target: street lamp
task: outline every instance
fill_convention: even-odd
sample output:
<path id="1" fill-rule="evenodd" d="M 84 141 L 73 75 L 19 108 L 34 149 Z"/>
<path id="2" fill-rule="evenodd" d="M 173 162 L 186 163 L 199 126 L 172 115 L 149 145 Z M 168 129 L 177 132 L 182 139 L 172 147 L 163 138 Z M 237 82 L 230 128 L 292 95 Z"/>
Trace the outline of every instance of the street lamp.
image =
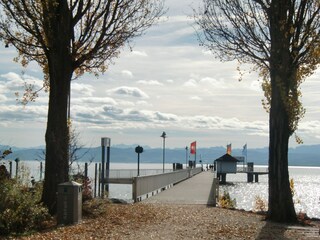
<path id="1" fill-rule="evenodd" d="M 160 137 L 164 138 L 163 139 L 163 172 L 164 174 L 165 164 L 165 142 L 166 134 L 164 131 Z"/>
<path id="2" fill-rule="evenodd" d="M 144 152 L 143 151 L 143 146 L 142 148 L 139 144 L 135 149 L 135 151 L 138 155 L 138 167 L 137 176 L 140 176 L 140 153 Z"/>

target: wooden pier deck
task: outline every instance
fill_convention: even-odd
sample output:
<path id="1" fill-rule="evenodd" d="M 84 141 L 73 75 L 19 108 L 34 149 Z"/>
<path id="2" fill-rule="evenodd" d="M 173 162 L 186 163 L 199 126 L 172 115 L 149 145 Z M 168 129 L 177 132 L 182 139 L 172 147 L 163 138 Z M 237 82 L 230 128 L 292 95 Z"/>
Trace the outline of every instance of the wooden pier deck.
<path id="1" fill-rule="evenodd" d="M 142 201 L 148 203 L 185 204 L 199 204 L 206 205 L 215 206 L 216 202 L 215 196 L 218 196 L 214 193 L 217 191 L 218 185 L 214 183 L 214 173 L 210 171 L 205 171 L 207 172 L 202 172 L 184 181 L 177 184 L 170 188 Z"/>

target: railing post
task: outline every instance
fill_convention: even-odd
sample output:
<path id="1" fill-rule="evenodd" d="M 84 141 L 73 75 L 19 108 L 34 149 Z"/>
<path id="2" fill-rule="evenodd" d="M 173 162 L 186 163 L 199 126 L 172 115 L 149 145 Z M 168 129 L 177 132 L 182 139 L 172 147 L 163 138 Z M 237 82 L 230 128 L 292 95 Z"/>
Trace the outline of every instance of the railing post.
<path id="1" fill-rule="evenodd" d="M 97 193 L 97 172 L 98 174 L 97 169 L 97 165 L 99 164 L 95 163 L 95 167 L 94 178 L 94 196 L 96 199 Z"/>
<path id="2" fill-rule="evenodd" d="M 216 206 L 217 204 L 217 203 L 219 196 L 219 182 L 217 178 L 214 178 L 213 181 L 213 190 L 214 188 L 213 195 L 214 193 L 213 200 L 213 205 Z"/>
<path id="3" fill-rule="evenodd" d="M 133 177 L 132 190 L 132 198 L 135 203 L 137 200 L 137 177 Z"/>

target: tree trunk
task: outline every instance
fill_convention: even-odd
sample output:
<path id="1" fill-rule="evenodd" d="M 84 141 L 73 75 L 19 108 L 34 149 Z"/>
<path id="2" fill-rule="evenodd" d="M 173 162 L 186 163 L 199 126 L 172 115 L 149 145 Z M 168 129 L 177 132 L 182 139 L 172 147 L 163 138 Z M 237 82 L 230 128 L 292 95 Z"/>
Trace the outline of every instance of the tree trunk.
<path id="1" fill-rule="evenodd" d="M 288 163 L 288 144 L 290 135 L 290 131 L 288 127 L 288 115 L 285 110 L 283 101 L 280 95 L 280 90 L 274 86 L 272 88 L 272 99 L 269 124 L 270 131 L 269 154 L 269 210 L 268 214 L 270 220 L 278 222 L 296 222 L 296 217 L 289 180 Z"/>
<path id="2" fill-rule="evenodd" d="M 45 174 L 45 179 L 42 200 L 48 208 L 50 213 L 53 214 L 56 212 L 57 193 L 57 188 L 58 184 L 68 181 L 69 159 L 69 135 L 67 114 L 68 96 L 69 96 L 70 82 L 71 77 L 69 72 L 62 68 L 65 66 L 56 66 L 54 74 L 50 75 L 50 93 L 48 115 L 47 128 L 45 137 L 46 141 L 46 151 Z M 55 61 L 59 64 L 56 65 L 60 65 L 59 61 Z"/>
<path id="3" fill-rule="evenodd" d="M 56 212 L 57 197 L 57 190 L 58 184 L 65 182 L 69 180 L 68 174 L 69 170 L 69 132 L 67 114 L 71 80 L 73 71 L 72 66 L 72 60 L 69 46 L 71 39 L 70 11 L 68 7 L 67 1 L 59 1 L 59 5 L 54 2 L 47 2 L 43 12 L 49 16 L 44 23 L 46 35 L 49 47 L 46 53 L 48 61 L 48 66 L 50 85 L 48 114 L 47 127 L 45 138 L 46 142 L 46 153 L 45 176 L 42 198 L 43 203 L 48 207 L 50 213 L 53 214 Z"/>
<path id="4" fill-rule="evenodd" d="M 289 6 L 289 1 L 273 1 L 270 10 L 270 27 L 271 45 L 270 68 L 271 92 L 271 104 L 269 120 L 269 191 L 268 216 L 270 220 L 278 222 L 296 222 L 297 217 L 295 212 L 289 180 L 288 163 L 288 147 L 289 139 L 292 133 L 292 129 L 290 129 L 290 124 L 288 103 L 289 89 L 291 82 L 295 80 L 295 72 L 290 55 L 290 45 L 286 27 L 287 17 L 287 13 Z"/>

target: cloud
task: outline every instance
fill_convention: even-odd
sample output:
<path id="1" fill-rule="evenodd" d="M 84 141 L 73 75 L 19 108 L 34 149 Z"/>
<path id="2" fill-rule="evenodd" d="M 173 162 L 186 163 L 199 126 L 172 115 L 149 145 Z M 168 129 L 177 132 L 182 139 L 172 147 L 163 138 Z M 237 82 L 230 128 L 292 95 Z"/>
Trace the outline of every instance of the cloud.
<path id="1" fill-rule="evenodd" d="M 42 106 L 28 105 L 26 107 L 15 105 L 2 106 L 0 108 L 0 121 L 3 122 L 7 122 L 14 123 L 18 122 L 35 121 L 45 121 L 47 113 L 47 108 L 46 106 Z"/>
<path id="2" fill-rule="evenodd" d="M 260 82 L 256 80 L 254 81 L 252 81 L 250 85 L 250 89 L 257 92 L 262 92 L 261 82 Z"/>
<path id="3" fill-rule="evenodd" d="M 43 86 L 43 81 L 35 77 L 27 75 L 20 75 L 16 73 L 12 72 L 11 72 L 4 74 L 0 75 L 0 77 L 6 79 L 4 86 L 9 90 L 15 90 L 19 89 L 24 88 L 25 84 L 30 84 L 34 86 L 35 90 L 41 89 Z"/>
<path id="4" fill-rule="evenodd" d="M 122 96 L 126 96 L 139 98 L 144 99 L 148 99 L 149 97 L 146 93 L 139 89 L 140 88 L 135 87 L 121 86 L 123 87 L 119 87 L 109 90 L 105 91 L 109 94 L 114 94 Z"/>
<path id="5" fill-rule="evenodd" d="M 152 107 L 153 106 L 150 102 L 142 100 L 143 101 L 137 101 L 136 104 L 137 106 Z"/>
<path id="6" fill-rule="evenodd" d="M 146 52 L 145 51 L 141 51 L 135 50 L 130 53 L 134 56 L 138 56 L 147 57 L 148 56 Z"/>
<path id="7" fill-rule="evenodd" d="M 144 112 L 139 110 L 131 109 L 123 109 L 112 107 L 104 107 L 104 111 L 103 115 L 109 117 L 110 119 L 123 122 L 124 121 L 143 122 L 148 122 L 152 121 L 148 113 L 149 112 Z"/>
<path id="8" fill-rule="evenodd" d="M 197 81 L 194 79 L 189 79 L 188 81 L 183 84 L 183 86 L 188 87 L 197 87 L 198 85 Z"/>
<path id="9" fill-rule="evenodd" d="M 72 83 L 71 88 L 72 92 L 72 96 L 74 94 L 84 96 L 93 96 L 93 94 L 95 91 L 94 87 L 92 85 L 80 83 Z"/>
<path id="10" fill-rule="evenodd" d="M 180 120 L 178 116 L 174 114 L 165 113 L 157 112 L 152 113 L 155 115 L 155 119 L 162 121 L 178 122 L 180 121 L 178 120 Z"/>
<path id="11" fill-rule="evenodd" d="M 113 98 L 105 97 L 86 97 L 84 98 L 76 98 L 71 100 L 71 104 L 104 104 L 117 105 L 118 103 Z"/>
<path id="12" fill-rule="evenodd" d="M 162 86 L 163 84 L 156 80 L 140 80 L 136 83 L 147 85 Z"/>
<path id="13" fill-rule="evenodd" d="M 201 101 L 202 101 L 202 98 L 198 96 L 192 96 L 191 95 L 190 100 Z"/>
<path id="14" fill-rule="evenodd" d="M 131 71 L 127 70 L 123 70 L 122 72 L 122 76 L 124 77 L 131 78 L 133 77 L 133 73 Z"/>
<path id="15" fill-rule="evenodd" d="M 11 82 L 16 83 L 23 83 L 23 81 L 20 75 L 17 74 L 13 72 L 8 72 L 10 73 L 0 75 L 2 77 L 6 79 Z"/>
<path id="16" fill-rule="evenodd" d="M 8 100 L 8 98 L 4 95 L 0 94 L 0 102 L 4 102 Z"/>
<path id="17" fill-rule="evenodd" d="M 105 105 L 105 106 L 93 108 L 77 107 L 76 116 L 76 121 L 87 121 L 87 123 L 92 122 L 96 124 L 111 126 L 124 130 L 137 127 L 146 129 L 155 128 L 163 128 L 163 127 L 175 129 L 182 129 L 187 131 L 206 130 L 226 131 L 237 132 L 243 132 L 243 134 L 259 136 L 268 136 L 268 121 L 253 121 L 249 122 L 240 120 L 237 118 L 225 118 L 216 116 L 196 115 L 183 116 L 175 114 L 149 110 L 142 110 L 134 108 L 122 108 L 109 105 Z"/>
<path id="18" fill-rule="evenodd" d="M 310 121 L 302 122 L 300 123 L 298 128 L 299 132 L 316 133 L 319 135 L 320 135 L 320 130 L 319 125 L 320 127 L 320 121 L 316 120 L 312 120 L 314 121 Z"/>
<path id="19" fill-rule="evenodd" d="M 213 58 L 214 54 L 211 52 L 213 51 L 207 50 L 203 50 L 201 51 L 203 55 L 208 56 L 212 56 Z"/>

